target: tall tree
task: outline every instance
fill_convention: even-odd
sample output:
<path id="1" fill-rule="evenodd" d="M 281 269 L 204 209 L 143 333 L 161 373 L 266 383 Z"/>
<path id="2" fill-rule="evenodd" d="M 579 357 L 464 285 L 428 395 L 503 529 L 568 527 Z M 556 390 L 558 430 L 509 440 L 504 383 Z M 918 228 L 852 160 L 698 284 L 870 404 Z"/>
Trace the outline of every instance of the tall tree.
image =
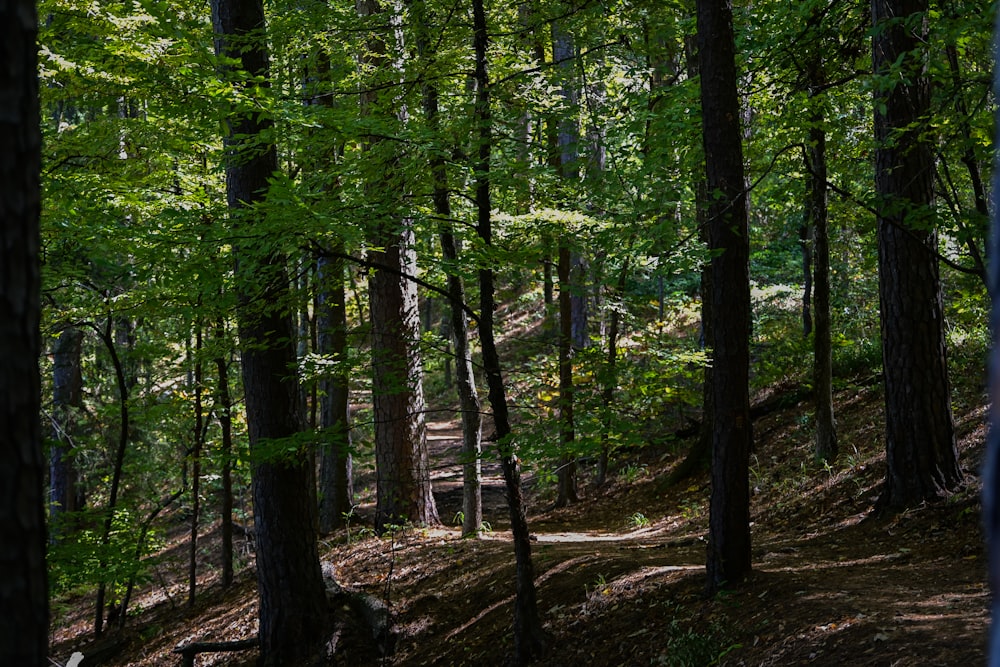
<path id="1" fill-rule="evenodd" d="M 492 408 L 496 441 L 505 483 L 516 565 L 515 582 L 516 589 L 513 627 L 514 643 L 513 664 L 524 665 L 544 652 L 547 642 L 538 609 L 530 538 L 522 489 L 519 463 L 516 453 L 500 359 L 496 345 L 494 329 L 495 293 L 495 276 L 492 267 L 488 265 L 479 269 L 480 316 L 479 334 L 488 389 L 488 399 Z M 477 234 L 488 249 L 493 244 L 491 184 L 490 179 L 493 140 L 491 91 L 488 65 L 489 41 L 488 25 L 483 0 L 473 0 L 473 15 L 476 95 L 474 109 L 475 126 L 477 131 L 477 148 L 474 166 Z"/>
<path id="2" fill-rule="evenodd" d="M 320 427 L 330 436 L 321 452 L 318 486 L 320 494 L 319 516 L 321 533 L 325 534 L 342 525 L 353 506 L 353 463 L 351 449 L 351 436 L 348 374 L 346 368 L 347 358 L 347 324 L 346 295 L 344 275 L 345 267 L 342 259 L 321 257 L 317 261 L 317 284 L 318 354 L 330 354 L 335 362 L 335 371 L 321 381 L 320 412 Z"/>
<path id="3" fill-rule="evenodd" d="M 375 433 L 377 492 L 376 525 L 379 530 L 408 521 L 428 525 L 440 523 L 431 487 L 426 437 L 425 409 L 419 348 L 420 326 L 416 284 L 409 278 L 416 275 L 416 247 L 412 221 L 403 211 L 399 198 L 404 179 L 394 143 L 373 132 L 365 138 L 365 149 L 379 168 L 376 182 L 369 183 L 370 193 L 379 201 L 373 208 L 369 239 L 369 294 L 372 320 L 373 402 Z M 370 34 L 362 59 L 367 69 L 367 89 L 361 96 L 361 114 L 383 130 L 393 127 L 399 109 L 394 109 L 398 101 L 381 90 L 395 75 L 388 53 L 387 40 L 378 32 L 387 29 L 383 24 Z M 357 9 L 361 17 L 370 18 L 383 13 L 376 0 L 358 0 Z"/>
<path id="4" fill-rule="evenodd" d="M 289 665 L 315 652 L 322 640 L 326 603 L 317 547 L 317 509 L 313 497 L 314 478 L 309 455 L 299 449 L 277 455 L 270 443 L 284 440 L 292 442 L 301 428 L 301 410 L 296 372 L 295 328 L 288 310 L 289 281 L 286 272 L 286 258 L 273 244 L 256 242 L 252 237 L 262 218 L 261 204 L 267 199 L 268 183 L 277 170 L 277 154 L 273 141 L 272 120 L 257 111 L 230 110 L 228 121 L 226 170 L 227 198 L 234 223 L 241 229 L 237 237 L 251 239 L 234 247 L 239 302 L 237 312 L 248 431 L 254 462 L 252 473 L 259 608 L 259 641 L 263 665 Z M 217 53 L 265 87 L 270 79 L 263 1 L 259 0 L 212 0 L 212 14 Z"/>
<path id="5" fill-rule="evenodd" d="M 39 356 L 41 351 L 39 324 L 40 313 L 39 226 L 40 202 L 40 147 L 37 59 L 37 18 L 34 0 L 1 0 L 0 7 L 0 107 L 0 664 L 39 667 L 47 664 L 48 596 L 45 555 L 46 543 L 43 491 L 44 466 L 41 441 Z"/>
<path id="6" fill-rule="evenodd" d="M 830 270 L 830 248 L 825 113 L 826 63 L 818 46 L 813 46 L 806 73 L 810 114 L 807 145 L 805 153 L 806 179 L 806 205 L 805 218 L 809 242 L 803 252 L 813 259 L 814 318 L 813 337 L 814 362 L 813 377 L 816 425 L 815 455 L 818 460 L 832 461 L 838 453 L 836 425 L 834 414 L 833 393 Z M 810 11 L 810 23 L 816 23 L 817 9 Z M 807 267 L 806 293 L 810 284 Z"/>
<path id="7" fill-rule="evenodd" d="M 573 357 L 575 341 L 574 328 L 579 325 L 574 315 L 580 313 L 579 296 L 573 279 L 578 276 L 579 256 L 571 250 L 567 231 L 559 239 L 557 254 L 557 274 L 559 282 L 559 328 L 558 339 L 560 446 L 561 451 L 557 475 L 558 483 L 557 508 L 579 500 L 577 489 L 577 462 L 572 450 L 575 438 Z M 577 113 L 578 93 L 574 73 L 575 44 L 572 35 L 567 29 L 562 18 L 552 21 L 553 62 L 561 74 L 560 93 L 566 107 L 557 122 L 555 162 L 561 179 L 570 187 L 579 175 L 579 153 L 580 133 Z"/>
<path id="8" fill-rule="evenodd" d="M 77 469 L 74 461 L 73 450 L 78 412 L 83 406 L 83 385 L 81 364 L 83 333 L 81 329 L 69 326 L 62 331 L 53 348 L 53 418 L 54 431 L 49 456 L 50 495 L 49 512 L 50 541 L 56 542 L 66 530 L 64 514 L 76 511 L 78 507 Z"/>
<path id="9" fill-rule="evenodd" d="M 706 181 L 710 204 L 707 211 L 711 260 L 712 309 L 710 314 L 713 350 L 713 433 L 709 541 L 707 567 L 709 591 L 741 582 L 751 571 L 749 504 L 749 457 L 753 441 L 749 407 L 749 341 L 750 331 L 749 230 L 740 125 L 740 114 L 731 5 L 729 0 L 697 0 L 697 21 Z"/>
<path id="10" fill-rule="evenodd" d="M 462 530 L 464 536 L 477 535 L 482 527 L 482 425 L 481 404 L 476 386 L 469 335 L 468 317 L 465 311 L 465 285 L 459 270 L 460 237 L 456 234 L 452 211 L 445 148 L 435 144 L 429 159 L 432 183 L 434 211 L 441 220 L 440 241 L 447 277 L 447 290 L 449 297 L 449 328 L 455 352 L 456 385 L 462 419 L 462 455 L 463 477 Z M 430 64 L 436 55 L 430 45 L 428 15 L 425 0 L 413 0 L 410 5 L 415 26 L 417 53 Z M 425 117 L 436 142 L 441 140 L 439 90 L 432 77 L 423 83 L 422 101 Z"/>
<path id="11" fill-rule="evenodd" d="M 962 484 L 952 418 L 936 235 L 932 219 L 934 169 L 933 138 L 928 125 L 930 89 L 923 46 L 928 34 L 928 0 L 872 0 L 873 64 L 878 83 L 875 88 L 876 190 L 879 197 L 877 226 L 880 308 L 885 391 L 887 472 L 885 485 L 878 503 L 880 510 L 892 511 L 936 498 Z"/>

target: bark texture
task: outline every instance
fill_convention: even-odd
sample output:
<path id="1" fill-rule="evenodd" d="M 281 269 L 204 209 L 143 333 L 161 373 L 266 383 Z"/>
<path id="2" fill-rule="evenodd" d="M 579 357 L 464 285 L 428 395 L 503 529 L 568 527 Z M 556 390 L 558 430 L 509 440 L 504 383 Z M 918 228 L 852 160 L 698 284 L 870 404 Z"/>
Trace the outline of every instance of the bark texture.
<path id="1" fill-rule="evenodd" d="M 421 361 L 419 352 L 420 326 L 416 284 L 407 277 L 416 275 L 416 251 L 412 222 L 406 216 L 400 199 L 405 187 L 396 146 L 375 135 L 366 138 L 365 149 L 382 174 L 368 184 L 374 200 L 391 203 L 373 208 L 369 225 L 369 295 L 371 314 L 376 470 L 376 530 L 409 522 L 425 525 L 437 525 L 439 521 L 431 486 L 427 448 Z M 363 60 L 370 88 L 360 96 L 361 115 L 393 125 L 393 119 L 405 115 L 400 101 L 379 90 L 397 77 L 387 53 L 386 38 L 374 30 L 366 42 Z M 376 0 L 358 0 L 357 10 L 362 20 L 383 13 Z"/>
<path id="2" fill-rule="evenodd" d="M 43 483 L 44 467 L 41 442 L 39 357 L 41 349 L 39 326 L 40 309 L 39 230 L 40 198 L 40 137 L 36 59 L 37 16 L 33 0 L 0 0 L 0 101 L 0 665 L 47 666 L 48 598 L 45 556 L 46 542 Z"/>
<path id="3" fill-rule="evenodd" d="M 239 292 L 238 321 L 249 440 L 255 460 L 252 473 L 259 603 L 259 634 L 262 665 L 289 665 L 316 653 L 323 636 L 326 603 L 317 545 L 317 511 L 313 496 L 314 476 L 309 457 L 302 450 L 278 455 L 268 447 L 271 442 L 295 436 L 301 429 L 300 395 L 294 369 L 296 365 L 295 332 L 292 316 L 282 304 L 289 289 L 285 257 L 275 250 L 260 252 L 259 248 L 236 246 L 236 275 Z M 263 115 L 235 115 L 230 116 L 226 166 L 227 198 L 235 222 L 244 234 L 252 236 L 255 212 L 251 207 L 265 200 L 269 179 L 278 167 L 275 147 L 267 137 L 272 122 Z M 212 0 L 212 15 L 218 54 L 237 59 L 242 70 L 268 81 L 268 61 L 262 0 Z"/>
<path id="4" fill-rule="evenodd" d="M 710 245 L 712 302 L 710 315 L 713 350 L 713 433 L 709 541 L 707 566 L 709 591 L 740 583 L 751 572 L 751 547 L 749 521 L 749 455 L 753 443 L 748 391 L 750 315 L 748 216 L 742 154 L 739 105 L 731 6 L 727 0 L 699 0 L 697 4 L 698 36 L 706 180 L 709 195 L 708 224 Z"/>
<path id="5" fill-rule="evenodd" d="M 894 511 L 937 498 L 962 484 L 952 418 L 938 262 L 936 258 L 937 236 L 931 222 L 934 168 L 933 143 L 924 121 L 930 108 L 930 85 L 921 53 L 927 37 L 927 0 L 873 0 L 873 64 L 876 75 L 886 75 L 890 69 L 901 65 L 904 75 L 886 76 L 875 89 L 876 187 L 879 195 L 878 236 L 880 308 L 886 408 L 887 477 L 878 505 L 881 511 Z"/>

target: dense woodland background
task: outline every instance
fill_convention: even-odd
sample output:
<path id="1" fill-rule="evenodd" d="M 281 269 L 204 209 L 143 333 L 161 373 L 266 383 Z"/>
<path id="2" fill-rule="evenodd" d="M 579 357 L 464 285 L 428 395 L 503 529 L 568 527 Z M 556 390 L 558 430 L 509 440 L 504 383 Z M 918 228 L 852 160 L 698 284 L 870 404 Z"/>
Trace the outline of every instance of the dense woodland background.
<path id="1" fill-rule="evenodd" d="M 553 607 L 539 604 L 535 517 L 551 531 L 631 492 L 652 494 L 631 512 L 626 530 L 649 529 L 653 503 L 687 503 L 682 519 L 641 547 L 699 545 L 699 590 L 718 602 L 753 587 L 760 507 L 781 511 L 763 479 L 793 479 L 782 498 L 809 497 L 806 486 L 856 478 L 856 493 L 815 510 L 817 525 L 855 516 L 890 528 L 916 511 L 979 535 L 976 518 L 990 332 L 987 264 L 993 145 L 992 2 L 912 0 L 762 2 L 519 2 L 251 0 L 40 1 L 37 64 L 41 130 L 40 421 L 45 441 L 48 590 L 59 623 L 77 628 L 64 642 L 100 665 L 142 626 L 134 598 L 159 585 L 192 610 L 256 577 L 256 633 L 227 637 L 257 651 L 262 665 L 313 664 L 338 641 L 346 614 L 372 629 L 387 662 L 386 621 L 405 613 L 374 587 L 349 587 L 339 571 L 365 550 L 442 530 L 488 545 L 499 531 L 511 537 L 493 557 L 512 566 L 493 660 L 560 662 L 567 635 L 553 629 Z M 676 612 L 710 648 L 686 662 L 665 648 L 635 664 L 713 664 L 747 646 Z M 417 560 L 412 568 L 430 573 L 470 547 L 456 546 Z M 965 543 L 934 554 L 943 567 L 969 567 Z M 447 429 L 455 451 L 435 451 L 427 426 Z M 184 576 L 156 582 L 166 553 Z M 401 659 L 459 664 L 463 659 L 401 652 Z M 473 598 L 449 612 L 470 620 L 482 611 Z M 777 432 L 797 458 L 798 471 L 775 446 Z M 977 562 L 978 604 L 985 605 L 983 561 Z M 353 638 L 322 660 L 347 660 Z M 879 548 L 900 552 L 887 527 Z M 783 414 L 769 431 L 760 420 Z"/>

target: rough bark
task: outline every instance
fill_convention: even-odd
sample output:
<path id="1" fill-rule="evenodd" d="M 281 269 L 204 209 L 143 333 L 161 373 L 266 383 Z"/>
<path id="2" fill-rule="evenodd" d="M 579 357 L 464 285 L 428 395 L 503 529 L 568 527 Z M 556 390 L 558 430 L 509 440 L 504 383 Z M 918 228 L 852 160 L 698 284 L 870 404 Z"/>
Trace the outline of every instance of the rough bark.
<path id="1" fill-rule="evenodd" d="M 296 372 L 295 328 L 290 314 L 282 306 L 289 289 L 285 257 L 275 250 L 262 252 L 251 244 L 234 246 L 238 295 L 237 313 L 249 440 L 254 460 L 252 472 L 258 582 L 261 661 L 264 665 L 292 664 L 315 653 L 323 638 L 326 604 L 318 555 L 317 532 L 317 509 L 310 489 L 314 479 L 308 456 L 301 450 L 279 456 L 268 450 L 270 443 L 294 437 L 301 429 L 302 420 Z M 255 211 L 250 207 L 265 200 L 269 179 L 277 169 L 277 153 L 268 136 L 273 123 L 263 114 L 244 115 L 230 114 L 226 164 L 227 200 L 234 219 L 244 235 L 253 235 Z M 212 16 L 218 54 L 238 60 L 242 70 L 267 82 L 269 76 L 263 5 L 261 0 L 212 0 Z"/>
<path id="2" fill-rule="evenodd" d="M 879 287 L 886 411 L 887 476 L 878 505 L 879 511 L 894 511 L 940 497 L 962 484 L 951 411 L 939 269 L 936 257 L 937 233 L 928 223 L 933 197 L 934 163 L 931 138 L 925 123 L 930 104 L 930 84 L 920 53 L 927 35 L 927 0 L 873 0 L 873 64 L 876 75 L 883 75 L 901 61 L 907 76 L 892 76 L 892 81 L 875 87 L 876 190 L 879 196 L 878 213 Z M 925 15 L 915 23 L 897 19 Z"/>
<path id="3" fill-rule="evenodd" d="M 30 0 L 0 0 L 0 131 L 0 665 L 47 666 L 48 598 L 45 556 L 46 540 L 43 481 L 44 473 L 40 419 L 40 380 L 37 362 L 42 349 L 39 330 L 40 307 L 39 232 L 40 196 L 40 137 L 36 56 L 37 21 L 35 3 Z"/>
<path id="4" fill-rule="evenodd" d="M 738 584 L 751 572 L 751 547 L 749 521 L 749 457 L 752 441 L 748 386 L 750 318 L 748 218 L 741 143 L 740 116 L 731 7 L 726 0 L 699 0 L 697 5 L 703 133 L 709 201 L 708 216 L 712 280 L 711 324 L 713 333 L 713 434 L 709 540 L 707 567 L 709 591 Z"/>
<path id="5" fill-rule="evenodd" d="M 416 283 L 404 277 L 416 275 L 416 252 L 413 228 L 396 199 L 404 187 L 395 146 L 374 135 L 366 139 L 365 148 L 373 163 L 378 165 L 379 177 L 368 185 L 373 197 L 390 202 L 376 209 L 370 224 L 368 263 L 373 268 L 369 275 L 369 295 L 372 325 L 373 396 L 376 466 L 376 527 L 379 531 L 408 522 L 425 525 L 439 524 L 430 480 L 420 353 L 420 325 Z M 363 59 L 374 75 L 390 81 L 393 76 L 384 37 L 373 33 L 367 42 Z M 399 112 L 398 101 L 379 94 L 376 85 L 361 95 L 361 115 L 390 119 Z M 375 0 L 358 0 L 357 9 L 362 18 L 378 15 L 381 11 Z"/>

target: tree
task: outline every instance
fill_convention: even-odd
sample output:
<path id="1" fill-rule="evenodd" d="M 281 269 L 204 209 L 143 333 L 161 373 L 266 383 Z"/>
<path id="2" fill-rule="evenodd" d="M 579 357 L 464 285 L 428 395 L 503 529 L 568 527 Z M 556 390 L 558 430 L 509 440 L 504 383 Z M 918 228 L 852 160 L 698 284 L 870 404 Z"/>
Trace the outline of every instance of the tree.
<path id="1" fill-rule="evenodd" d="M 752 443 L 752 426 L 749 410 L 749 342 L 750 330 L 749 231 L 741 140 L 739 103 L 731 6 L 727 0 L 699 0 L 697 4 L 698 48 L 700 62 L 703 138 L 709 206 L 707 211 L 711 259 L 712 310 L 710 314 L 713 350 L 713 433 L 709 541 L 707 568 L 709 590 L 713 592 L 724 586 L 739 584 L 751 571 L 749 511 L 749 459 Z"/>
<path id="2" fill-rule="evenodd" d="M 416 275 L 416 247 L 412 219 L 401 210 L 396 197 L 404 188 L 405 180 L 393 144 L 373 132 L 365 138 L 365 149 L 380 171 L 369 184 L 371 194 L 376 201 L 369 226 L 369 294 L 372 324 L 373 408 L 374 413 L 377 484 L 376 526 L 380 531 L 407 521 L 427 525 L 440 523 L 431 487 L 426 437 L 425 410 L 419 349 L 420 329 L 416 284 L 408 278 Z M 369 79 L 370 88 L 361 95 L 361 115 L 392 129 L 394 120 L 393 100 L 378 92 L 380 87 Z M 381 35 L 372 33 L 362 58 L 370 74 L 384 82 L 394 76 L 387 54 L 388 45 Z M 382 13 L 375 0 L 359 0 L 357 7 L 360 17 L 369 18 Z"/>
<path id="3" fill-rule="evenodd" d="M 482 426 L 481 403 L 476 386 L 467 315 L 465 311 L 466 291 L 463 279 L 459 271 L 461 242 L 454 225 L 444 147 L 436 145 L 431 148 L 429 163 L 432 182 L 434 211 L 441 220 L 440 242 L 447 278 L 449 328 L 454 347 L 456 382 L 462 421 L 462 454 L 463 476 L 462 526 L 463 537 L 477 535 L 482 527 Z M 431 63 L 435 55 L 430 46 L 429 29 L 426 1 L 414 0 L 411 5 L 414 20 L 418 55 Z M 422 104 L 426 121 L 436 141 L 442 141 L 438 85 L 429 79 L 423 83 Z"/>
<path id="4" fill-rule="evenodd" d="M 879 198 L 877 223 L 880 309 L 885 390 L 887 471 L 885 485 L 877 506 L 884 511 L 893 511 L 938 498 L 962 484 L 952 418 L 944 328 L 944 317 L 937 255 L 937 237 L 932 218 L 934 169 L 933 136 L 928 126 L 930 89 L 922 47 L 928 31 L 926 0 L 873 0 L 873 66 L 878 82 L 875 93 L 876 187 Z"/>
<path id="5" fill-rule="evenodd" d="M 56 542 L 67 528 L 63 523 L 67 520 L 65 514 L 78 510 L 77 472 L 72 451 L 78 416 L 77 412 L 82 408 L 83 388 L 81 365 L 83 330 L 70 326 L 62 331 L 53 349 L 53 418 L 54 430 L 49 458 L 50 494 L 49 512 L 50 540 Z"/>
<path id="6" fill-rule="evenodd" d="M 516 453 L 500 359 L 496 345 L 494 328 L 495 292 L 495 275 L 491 266 L 487 265 L 479 269 L 480 316 L 479 334 L 488 389 L 488 397 L 493 413 L 496 441 L 505 483 L 516 564 L 515 584 L 516 588 L 513 628 L 514 640 L 513 664 L 523 665 L 544 651 L 547 641 L 538 610 L 531 545 L 521 484 L 520 467 Z M 493 243 L 492 208 L 490 173 L 493 147 L 490 76 L 488 67 L 489 39 L 488 24 L 483 0 L 473 0 L 473 16 L 476 94 L 474 108 L 477 148 L 474 166 L 477 234 L 488 250 Z"/>
<path id="7" fill-rule="evenodd" d="M 318 554 L 317 531 L 318 525 L 311 460 L 294 439 L 302 425 L 298 385 L 295 374 L 296 356 L 294 329 L 288 309 L 289 284 L 284 254 L 272 244 L 255 244 L 254 233 L 260 224 L 269 181 L 277 170 L 277 155 L 271 132 L 274 123 L 264 114 L 233 109 L 228 118 L 226 173 L 228 203 L 236 226 L 249 240 L 235 246 L 235 276 L 239 292 L 238 319 L 247 422 L 254 464 L 252 477 L 259 604 L 259 641 L 263 665 L 288 665 L 314 653 L 322 640 L 326 618 L 326 601 Z M 234 63 L 266 90 L 269 68 L 263 3 L 259 0 L 212 0 L 212 14 L 217 54 Z"/>
<path id="8" fill-rule="evenodd" d="M 43 492 L 44 466 L 41 441 L 39 356 L 41 352 L 39 240 L 41 142 L 39 115 L 37 63 L 37 18 L 34 0 L 4 0 L 0 5 L 0 59 L 5 65 L 0 71 L 0 264 L 0 375 L 0 664 L 39 667 L 47 664 L 48 592 L 45 555 L 46 539 Z"/>

